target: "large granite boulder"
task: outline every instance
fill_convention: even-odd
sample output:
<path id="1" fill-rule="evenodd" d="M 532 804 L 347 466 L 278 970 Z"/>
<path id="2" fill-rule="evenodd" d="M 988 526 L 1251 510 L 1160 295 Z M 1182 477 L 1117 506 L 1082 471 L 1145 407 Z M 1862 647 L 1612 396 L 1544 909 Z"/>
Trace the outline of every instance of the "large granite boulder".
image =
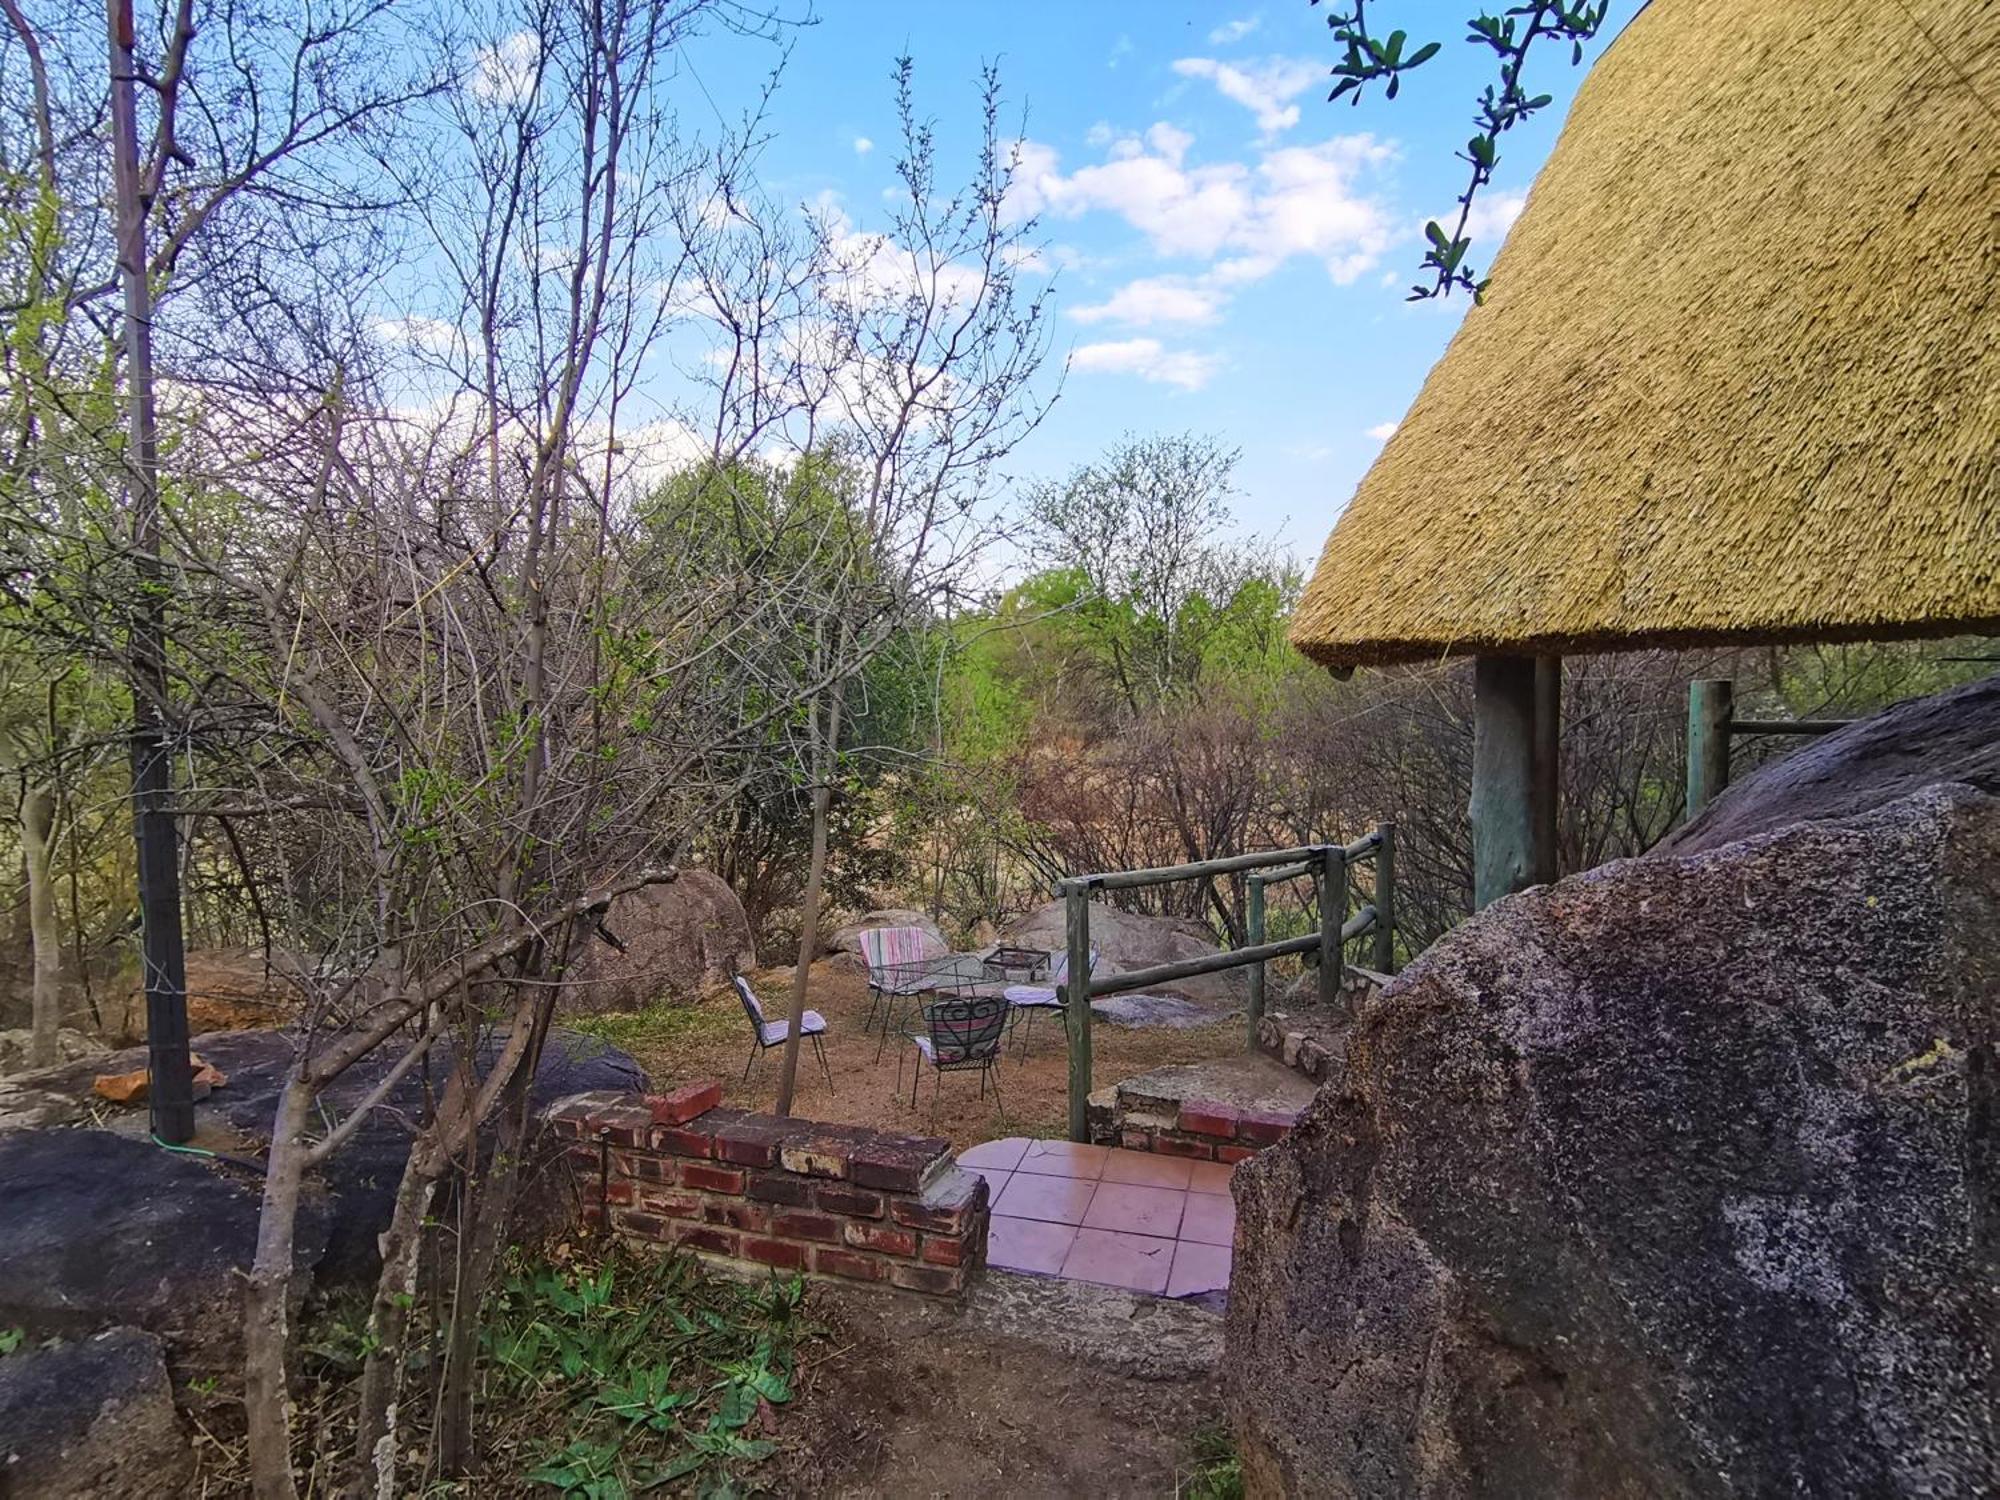
<path id="1" fill-rule="evenodd" d="M 159 1341 L 136 1328 L 117 1328 L 81 1341 L 19 1351 L 0 1359 L 0 1496 L 39 1500 L 149 1500 L 182 1495 L 194 1476 L 193 1453 L 177 1417 Z"/>
<path id="2" fill-rule="evenodd" d="M 1961 783 L 2000 796 L 2000 673 L 1959 688 L 1901 703 L 1804 745 L 1765 766 L 1728 789 L 1701 814 L 1656 845 L 1656 854 L 1690 854 L 1803 821 L 1855 815 L 1934 784 Z"/>
<path id="3" fill-rule="evenodd" d="M 1296 1133 L 1235 1173 L 1239 1233 L 1228 1315 L 1225 1385 L 1252 1492 L 1354 1496 L 1990 1495 L 2000 1490 L 1996 1347 L 2000 1342 L 2000 799 L 1948 784 L 1843 820 L 1806 823 L 1690 856 L 1627 860 L 1499 902 L 1454 932 L 1361 1008 L 1342 1081 L 1324 1090 Z"/>
<path id="4" fill-rule="evenodd" d="M 1215 955 L 1221 951 L 1207 928 L 1189 919 L 1133 913 L 1096 901 L 1090 911 L 1091 942 L 1099 955 L 1099 974 L 1123 973 L 1167 963 Z M 1058 950 L 1066 946 L 1066 904 L 1059 899 L 1040 906 L 1007 929 L 1002 940 L 1012 946 Z M 1238 1000 L 1246 991 L 1245 970 L 1229 970 L 1154 987 L 1163 992 L 1220 1002 Z"/>
<path id="5" fill-rule="evenodd" d="M 691 999 L 728 982 L 733 974 L 756 968 L 755 946 L 745 910 L 732 888 L 717 875 L 702 869 L 683 869 L 674 881 L 642 888 L 616 898 L 601 924 L 618 945 L 584 930 L 581 949 L 573 956 L 563 994 L 563 1008 L 573 1014 L 639 1010 L 662 999 Z"/>

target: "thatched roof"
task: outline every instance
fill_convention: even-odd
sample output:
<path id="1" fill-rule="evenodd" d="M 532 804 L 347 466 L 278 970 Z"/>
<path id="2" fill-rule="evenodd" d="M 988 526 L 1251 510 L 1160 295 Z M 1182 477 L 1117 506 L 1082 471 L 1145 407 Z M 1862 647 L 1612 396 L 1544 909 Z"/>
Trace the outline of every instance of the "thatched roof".
<path id="1" fill-rule="evenodd" d="M 1292 624 L 1294 644 L 1327 665 L 1380 663 L 1475 650 L 1565 652 L 1682 644 L 1939 634 L 2000 627 L 2000 0 L 1908 0 L 1907 7 L 1813 1 L 1653 0 L 1595 65 L 1498 261 L 1485 305 L 1473 309 L 1338 523 Z"/>

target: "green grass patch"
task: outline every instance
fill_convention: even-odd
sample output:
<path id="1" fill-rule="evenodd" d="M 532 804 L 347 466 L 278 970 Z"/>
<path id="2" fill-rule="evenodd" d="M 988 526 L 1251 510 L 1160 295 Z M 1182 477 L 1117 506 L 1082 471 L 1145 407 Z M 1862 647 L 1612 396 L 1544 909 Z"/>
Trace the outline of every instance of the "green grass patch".
<path id="1" fill-rule="evenodd" d="M 1218 1423 L 1198 1428 L 1190 1440 L 1190 1458 L 1177 1475 L 1176 1500 L 1241 1500 L 1245 1492 L 1241 1461 L 1228 1430 Z"/>
<path id="2" fill-rule="evenodd" d="M 697 1002 L 662 1002 L 635 1012 L 612 1012 L 592 1016 L 566 1017 L 564 1023 L 569 1029 L 596 1038 L 636 1056 L 670 1057 L 723 1040 L 745 1024 L 739 1007 Z"/>

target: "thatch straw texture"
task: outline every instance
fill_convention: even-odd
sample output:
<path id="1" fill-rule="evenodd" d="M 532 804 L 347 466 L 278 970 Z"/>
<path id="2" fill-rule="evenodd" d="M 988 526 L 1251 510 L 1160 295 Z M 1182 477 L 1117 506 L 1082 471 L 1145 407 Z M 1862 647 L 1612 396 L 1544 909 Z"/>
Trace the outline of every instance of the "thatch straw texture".
<path id="1" fill-rule="evenodd" d="M 1378 663 L 1467 651 L 1564 652 L 1681 644 L 1942 634 L 2000 626 L 2000 1 L 1654 0 L 1597 62 L 1475 308 L 1338 522 L 1294 620 L 1293 642 L 1327 665 Z"/>

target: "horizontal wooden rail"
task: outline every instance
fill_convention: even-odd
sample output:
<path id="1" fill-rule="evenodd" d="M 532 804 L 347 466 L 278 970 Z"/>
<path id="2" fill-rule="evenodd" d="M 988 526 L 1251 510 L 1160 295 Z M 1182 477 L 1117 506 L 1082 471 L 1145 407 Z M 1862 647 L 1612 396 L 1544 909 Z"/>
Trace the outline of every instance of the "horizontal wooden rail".
<path id="1" fill-rule="evenodd" d="M 1847 727 L 1854 721 L 1833 719 L 1761 720 L 1732 719 L 1726 725 L 1731 734 L 1758 735 L 1819 735 L 1834 732 Z"/>
<path id="2" fill-rule="evenodd" d="M 1315 951 L 1322 945 L 1318 933 L 1230 950 L 1213 955 L 1093 978 L 1088 987 L 1092 999 L 1256 964 L 1288 956 Z M 1377 910 L 1372 904 L 1365 905 L 1342 925 L 1340 936 L 1344 943 L 1373 929 Z"/>
<path id="3" fill-rule="evenodd" d="M 1117 890 L 1239 872 L 1318 858 L 1326 846 L 1303 846 L 1283 850 L 1226 857 L 1176 866 L 1091 874 L 1066 878 L 1056 883 L 1054 889 L 1057 896 L 1066 896 L 1078 890 Z"/>

